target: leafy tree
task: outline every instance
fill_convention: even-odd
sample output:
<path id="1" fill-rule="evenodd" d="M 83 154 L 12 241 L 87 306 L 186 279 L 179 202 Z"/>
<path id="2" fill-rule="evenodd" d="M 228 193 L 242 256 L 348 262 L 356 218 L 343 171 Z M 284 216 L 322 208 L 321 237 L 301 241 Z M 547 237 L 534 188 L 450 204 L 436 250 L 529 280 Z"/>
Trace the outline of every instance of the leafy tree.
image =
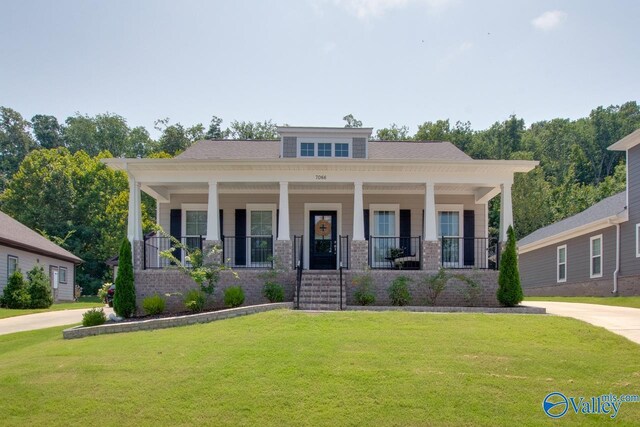
<path id="1" fill-rule="evenodd" d="M 409 128 L 406 126 L 399 126 L 394 123 L 387 128 L 378 129 L 374 138 L 378 140 L 395 141 L 404 141 L 413 139 L 409 135 Z"/>
<path id="2" fill-rule="evenodd" d="M 126 142 L 126 147 L 124 155 L 127 157 L 146 157 L 153 149 L 154 142 L 151 138 L 149 132 L 144 127 L 138 126 L 129 131 Z"/>
<path id="3" fill-rule="evenodd" d="M 209 127 L 205 135 L 205 139 L 217 140 L 222 139 L 226 136 L 226 132 L 222 130 L 221 125 L 223 121 L 222 119 L 216 116 L 213 116 L 210 123 Z"/>
<path id="4" fill-rule="evenodd" d="M 30 296 L 30 308 L 38 309 L 43 308 L 48 308 L 53 304 L 53 300 L 51 292 L 49 277 L 45 274 L 44 269 L 41 265 L 36 265 L 27 274 L 29 284 L 28 285 L 28 292 Z"/>
<path id="5" fill-rule="evenodd" d="M 258 122 L 233 121 L 226 132 L 229 138 L 243 140 L 278 140 L 277 125 L 270 120 L 266 121 Z"/>
<path id="6" fill-rule="evenodd" d="M 8 308 L 15 309 L 22 309 L 29 308 L 30 304 L 30 296 L 27 287 L 27 283 L 25 282 L 23 274 L 17 269 L 9 278 L 8 282 L 4 289 L 2 299 L 2 305 Z"/>
<path id="7" fill-rule="evenodd" d="M 75 116 L 68 117 L 65 121 L 65 125 L 63 128 L 63 134 L 64 144 L 71 152 L 84 151 L 94 155 L 99 152 L 97 132 L 95 121 L 89 116 L 76 113 Z"/>
<path id="8" fill-rule="evenodd" d="M 35 143 L 29 132 L 31 126 L 19 113 L 9 108 L 4 107 L 0 107 L 0 190 L 4 189 L 4 184 L 15 172 L 26 155 L 35 147 Z"/>
<path id="9" fill-rule="evenodd" d="M 516 174 L 512 190 L 513 212 L 515 226 L 518 231 L 517 238 L 521 238 L 542 227 L 547 225 L 553 221 L 553 205 L 551 185 L 545 179 L 543 169 L 539 167 L 526 174 Z"/>
<path id="10" fill-rule="evenodd" d="M 34 116 L 31 120 L 34 135 L 40 148 L 50 149 L 51 148 L 56 148 L 64 145 L 64 142 L 62 134 L 63 129 L 56 117 L 49 115 L 39 115 Z"/>
<path id="11" fill-rule="evenodd" d="M 354 114 L 349 114 L 345 116 L 344 115 L 343 120 L 346 121 L 345 128 L 361 128 L 362 126 L 362 121 L 356 119 L 353 115 Z"/>
<path id="12" fill-rule="evenodd" d="M 516 243 L 515 234 L 513 229 L 510 225 L 507 232 L 508 239 L 504 251 L 500 257 L 499 275 L 498 282 L 497 298 L 500 303 L 505 306 L 510 307 L 518 305 L 523 299 L 524 295 L 521 287 L 516 249 Z"/>
<path id="13" fill-rule="evenodd" d="M 128 239 L 123 239 L 119 254 L 119 264 L 118 273 L 115 284 L 115 288 L 113 304 L 114 310 L 118 316 L 129 318 L 135 314 L 136 306 L 136 299 L 133 268 L 131 244 Z"/>
<path id="14" fill-rule="evenodd" d="M 415 136 L 415 139 L 421 141 L 447 141 L 451 139 L 450 137 L 451 133 L 450 124 L 448 119 L 444 120 L 438 120 L 434 123 L 429 121 L 425 122 L 421 125 L 419 125 L 418 130 Z"/>
<path id="15" fill-rule="evenodd" d="M 194 142 L 205 138 L 203 125 L 200 123 L 186 129 L 182 124 L 178 123 L 169 126 L 169 118 L 156 120 L 154 128 L 162 133 L 157 143 L 156 151 L 163 151 L 173 156 L 183 151 L 187 148 Z"/>

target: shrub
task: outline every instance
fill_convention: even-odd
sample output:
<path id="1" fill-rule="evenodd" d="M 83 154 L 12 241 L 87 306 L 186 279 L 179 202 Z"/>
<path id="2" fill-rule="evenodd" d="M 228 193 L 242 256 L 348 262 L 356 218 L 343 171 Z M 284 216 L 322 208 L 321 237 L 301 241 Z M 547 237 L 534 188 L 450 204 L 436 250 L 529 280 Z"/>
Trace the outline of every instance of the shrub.
<path id="1" fill-rule="evenodd" d="M 202 290 L 198 289 L 192 289 L 188 291 L 183 300 L 184 304 L 187 309 L 195 313 L 202 312 L 206 303 L 206 294 Z"/>
<path id="2" fill-rule="evenodd" d="M 500 303 L 505 306 L 510 307 L 517 305 L 523 300 L 523 292 L 521 286 L 517 261 L 515 233 L 510 225 L 507 231 L 508 240 L 504 251 L 500 258 L 497 298 Z"/>
<path id="3" fill-rule="evenodd" d="M 145 312 L 149 315 L 155 315 L 160 314 L 164 311 L 165 307 L 165 300 L 159 295 L 158 294 L 144 298 L 143 303 L 143 308 Z"/>
<path id="4" fill-rule="evenodd" d="M 409 290 L 408 285 L 411 280 L 409 277 L 403 276 L 397 276 L 392 282 L 388 289 L 388 294 L 392 305 L 397 306 L 403 306 L 407 305 L 411 302 L 412 298 Z"/>
<path id="5" fill-rule="evenodd" d="M 422 284 L 426 285 L 427 289 L 427 294 L 426 299 L 428 305 L 435 305 L 438 297 L 444 290 L 448 281 L 449 281 L 450 277 L 446 272 L 444 268 L 440 268 L 440 269 L 436 275 L 429 276 L 425 276 L 422 280 Z"/>
<path id="6" fill-rule="evenodd" d="M 37 265 L 27 273 L 29 283 L 28 288 L 28 292 L 30 296 L 30 308 L 40 309 L 41 308 L 49 308 L 53 303 L 49 277 L 45 273 L 43 268 L 41 265 Z"/>
<path id="7" fill-rule="evenodd" d="M 243 304 L 245 299 L 243 289 L 239 286 L 234 286 L 227 288 L 224 292 L 224 304 L 228 307 L 234 308 L 239 306 Z"/>
<path id="8" fill-rule="evenodd" d="M 375 302 L 375 295 L 371 289 L 373 285 L 373 279 L 369 271 L 367 269 L 366 272 L 362 274 L 354 276 L 352 280 L 352 284 L 356 285 L 356 289 L 354 293 L 354 297 L 357 303 L 363 306 L 370 305 Z"/>
<path id="9" fill-rule="evenodd" d="M 131 243 L 125 238 L 121 245 L 119 256 L 119 268 L 116 283 L 117 292 L 114 293 L 114 299 L 113 304 L 114 310 L 118 316 L 128 318 L 134 315 L 136 308 L 136 300 L 132 259 Z"/>
<path id="10" fill-rule="evenodd" d="M 110 287 L 111 287 L 112 283 L 108 282 L 105 282 L 98 291 L 97 295 L 103 303 L 104 302 L 106 301 L 107 294 Z"/>
<path id="11" fill-rule="evenodd" d="M 12 309 L 24 309 L 30 307 L 30 295 L 28 291 L 27 285 L 22 274 L 19 270 L 16 270 L 10 277 L 7 284 L 4 289 L 3 296 L 3 305 Z"/>
<path id="12" fill-rule="evenodd" d="M 106 322 L 106 317 L 103 308 L 94 308 L 87 311 L 83 314 L 82 325 L 86 327 L 91 326 L 95 326 L 103 324 Z"/>
<path id="13" fill-rule="evenodd" d="M 280 302 L 284 301 L 284 290 L 283 286 L 277 283 L 268 281 L 263 285 L 263 295 L 272 303 Z"/>

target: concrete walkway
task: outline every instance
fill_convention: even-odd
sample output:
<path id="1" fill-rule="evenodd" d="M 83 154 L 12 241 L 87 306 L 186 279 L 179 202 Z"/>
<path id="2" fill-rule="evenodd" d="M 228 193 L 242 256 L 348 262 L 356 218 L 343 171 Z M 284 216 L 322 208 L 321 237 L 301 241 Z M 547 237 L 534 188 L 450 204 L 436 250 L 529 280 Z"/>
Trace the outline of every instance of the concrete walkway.
<path id="1" fill-rule="evenodd" d="M 77 324 L 82 322 L 82 316 L 89 308 L 83 309 L 64 310 L 47 312 L 12 317 L 4 319 L 0 319 L 0 335 L 8 334 L 12 333 L 46 328 L 65 325 Z M 113 312 L 113 308 L 105 307 L 104 310 L 107 317 Z"/>
<path id="2" fill-rule="evenodd" d="M 640 309 L 633 308 L 581 303 L 554 302 L 540 301 L 530 301 L 528 300 L 524 303 L 528 306 L 542 307 L 546 308 L 548 314 L 575 318 L 597 326 L 603 327 L 610 331 L 623 336 L 636 343 L 640 344 Z"/>

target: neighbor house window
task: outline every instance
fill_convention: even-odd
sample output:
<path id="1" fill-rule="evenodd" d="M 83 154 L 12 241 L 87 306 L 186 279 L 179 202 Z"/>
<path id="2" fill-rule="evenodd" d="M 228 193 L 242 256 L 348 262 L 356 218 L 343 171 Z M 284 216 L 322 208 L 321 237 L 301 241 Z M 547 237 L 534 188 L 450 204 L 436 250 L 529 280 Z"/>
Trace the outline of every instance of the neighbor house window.
<path id="1" fill-rule="evenodd" d="M 7 264 L 7 281 L 11 275 L 18 269 L 18 257 L 10 255 L 8 255 Z"/>
<path id="2" fill-rule="evenodd" d="M 557 247 L 557 282 L 566 282 L 567 276 L 567 245 L 564 245 Z"/>
<path id="3" fill-rule="evenodd" d="M 67 283 L 67 268 L 63 267 L 59 267 L 59 283 Z"/>
<path id="4" fill-rule="evenodd" d="M 636 224 L 636 233 L 635 237 L 636 243 L 636 257 L 640 257 L 640 224 Z"/>
<path id="5" fill-rule="evenodd" d="M 348 157 L 349 155 L 349 145 L 346 143 L 336 143 L 335 146 L 335 157 Z"/>
<path id="6" fill-rule="evenodd" d="M 595 278 L 602 277 L 602 235 L 600 235 L 591 237 L 590 242 L 590 277 Z"/>
<path id="7" fill-rule="evenodd" d="M 301 156 L 306 157 L 311 157 L 315 156 L 315 144 L 313 143 L 301 143 Z"/>
<path id="8" fill-rule="evenodd" d="M 331 157 L 331 148 L 332 144 L 328 143 L 319 143 L 318 146 L 318 157 Z"/>

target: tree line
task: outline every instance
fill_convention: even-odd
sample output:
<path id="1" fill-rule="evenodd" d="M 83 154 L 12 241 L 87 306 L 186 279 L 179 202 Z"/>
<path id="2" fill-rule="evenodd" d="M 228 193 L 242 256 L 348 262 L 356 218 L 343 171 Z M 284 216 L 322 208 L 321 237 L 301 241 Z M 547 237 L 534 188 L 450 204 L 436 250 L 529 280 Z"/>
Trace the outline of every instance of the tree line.
<path id="1" fill-rule="evenodd" d="M 155 140 L 143 126 L 130 127 L 124 117 L 111 113 L 90 116 L 77 113 L 61 122 L 53 115 L 38 114 L 28 120 L 12 108 L 0 107 L 0 209 L 86 260 L 78 271 L 78 281 L 88 293 L 93 293 L 108 273 L 104 261 L 117 252 L 118 244 L 125 236 L 128 202 L 128 182 L 124 173 L 110 170 L 99 161 L 106 157 L 172 157 L 189 147 L 193 142 L 203 139 L 277 140 L 276 124 L 272 121 L 232 121 L 226 129 L 221 118 L 213 116 L 207 127 L 200 123 L 189 126 L 172 122 L 167 118 L 157 120 L 154 125 L 159 135 Z M 469 122 L 450 123 L 449 119 L 423 122 L 412 135 L 408 126 L 395 124 L 376 130 L 373 139 L 417 141 L 421 140 L 450 141 L 475 159 L 540 159 L 540 167 L 525 175 L 517 174 L 513 188 L 514 221 L 516 237 L 520 238 L 541 227 L 579 212 L 603 198 L 624 190 L 626 173 L 623 154 L 606 150 L 608 146 L 640 127 L 640 108 L 634 100 L 618 106 L 597 107 L 586 117 L 575 120 L 556 118 L 526 125 L 524 119 L 514 115 L 483 130 L 474 130 Z M 151 230 L 155 217 L 155 200 L 143 194 L 143 219 L 145 230 Z M 499 222 L 499 196 L 490 201 L 490 230 L 495 235 Z M 350 114 L 343 117 L 346 127 L 362 127 L 362 122 Z"/>

